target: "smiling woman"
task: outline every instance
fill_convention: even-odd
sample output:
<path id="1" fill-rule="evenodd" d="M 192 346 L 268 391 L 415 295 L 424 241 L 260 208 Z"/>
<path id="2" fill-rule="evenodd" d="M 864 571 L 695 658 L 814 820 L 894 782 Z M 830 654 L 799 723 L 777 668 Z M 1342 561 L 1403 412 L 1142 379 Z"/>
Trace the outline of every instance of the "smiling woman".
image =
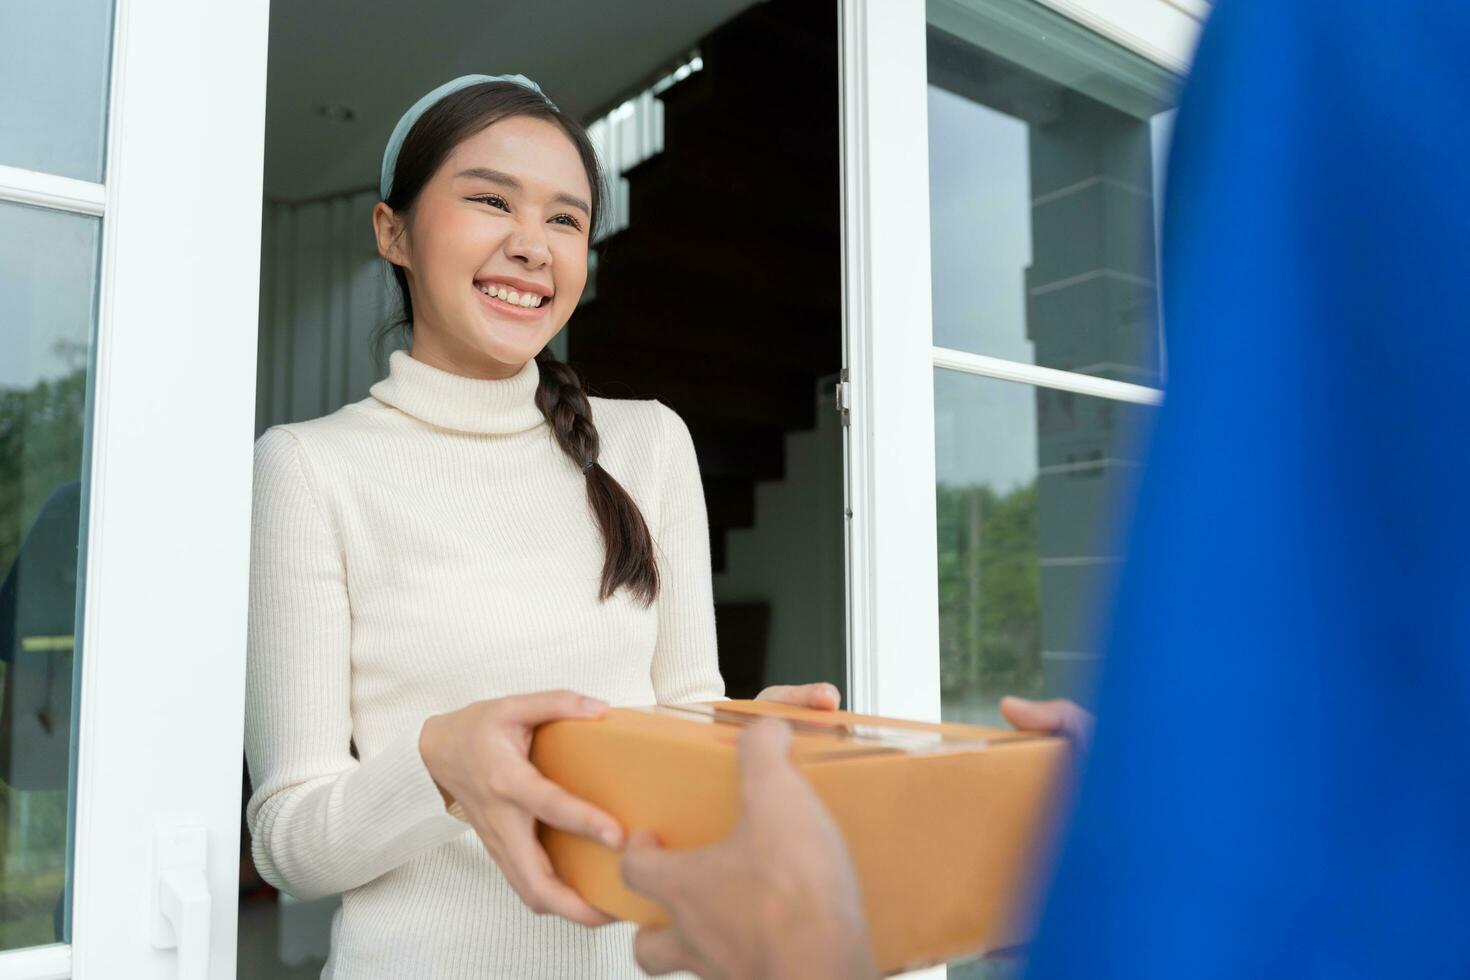
<path id="1" fill-rule="evenodd" d="M 537 91 L 511 81 L 494 81 L 449 94 L 407 131 L 388 193 L 372 214 L 380 253 L 392 264 L 404 311 L 396 326 L 409 334 L 412 358 L 455 375 L 490 380 L 510 378 L 539 356 L 546 370 L 539 372 L 536 401 L 564 450 L 587 478 L 587 495 L 606 545 L 600 594 L 603 599 L 625 583 L 647 604 L 657 596 L 657 573 L 647 527 L 637 507 L 614 477 L 598 465 L 598 440 L 589 402 L 574 371 L 555 362 L 546 346 L 575 309 L 586 282 L 589 239 L 603 194 L 603 178 L 585 129 L 565 118 Z M 534 309 L 520 303 L 527 292 L 544 298 Z M 459 315 L 467 300 L 475 310 Z"/>
<path id="2" fill-rule="evenodd" d="M 637 977 L 629 928 L 609 922 L 554 877 L 534 832 L 538 820 L 618 847 L 624 832 L 612 818 L 542 779 L 526 758 L 533 727 L 554 718 L 598 716 L 607 706 L 720 698 L 706 511 L 691 435 L 680 417 L 658 402 L 590 398 L 572 369 L 554 360 L 545 347 L 573 314 L 586 282 L 588 247 L 604 195 L 596 155 L 585 133 L 526 80 L 471 76 L 443 86 L 409 111 L 385 154 L 382 197 L 372 213 L 377 245 L 399 288 L 408 350 L 397 350 L 369 397 L 314 421 L 273 427 L 256 444 L 246 746 L 253 791 L 246 809 L 255 862 L 265 880 L 300 899 L 343 893 L 326 974 L 339 980 L 387 976 Z M 765 698 L 836 708 L 834 686 L 768 688 Z"/>
<path id="3" fill-rule="evenodd" d="M 498 82 L 451 93 L 408 130 L 390 190 L 372 214 L 380 253 L 391 263 L 403 303 L 403 317 L 396 326 L 412 333 L 414 357 L 472 378 L 501 379 L 511 376 L 566 324 L 586 283 L 588 244 L 603 190 L 595 153 L 583 130 L 563 117 L 537 93 L 511 82 Z M 534 308 L 520 302 L 526 292 L 543 298 Z M 474 301 L 475 315 L 455 315 L 466 301 Z"/>

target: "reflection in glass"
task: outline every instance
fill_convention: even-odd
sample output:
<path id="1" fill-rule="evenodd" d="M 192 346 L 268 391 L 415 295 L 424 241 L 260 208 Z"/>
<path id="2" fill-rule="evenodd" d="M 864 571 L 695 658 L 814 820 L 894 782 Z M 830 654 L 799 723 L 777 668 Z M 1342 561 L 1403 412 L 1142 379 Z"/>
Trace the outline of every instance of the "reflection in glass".
<path id="1" fill-rule="evenodd" d="M 940 370 L 935 373 L 936 450 L 942 701 L 944 719 L 1004 726 L 996 705 L 1004 693 L 1086 700 L 1088 678 L 1096 661 L 1096 608 L 1119 558 L 1112 546 L 1117 508 L 1123 504 L 1138 466 L 1132 448 L 1147 409 L 1127 403 Z"/>
<path id="2" fill-rule="evenodd" d="M 113 11 L 113 0 L 47 0 L 41 3 L 7 3 L 0 10 L 0 164 L 96 182 L 102 181 Z"/>
<path id="3" fill-rule="evenodd" d="M 67 806 L 72 757 L 72 717 L 80 537 L 90 351 L 95 325 L 101 220 L 0 201 L 0 670 L 3 674 L 3 696 L 0 700 L 0 950 L 64 940 L 68 865 Z"/>
<path id="4" fill-rule="evenodd" d="M 928 43 L 930 196 L 934 343 L 939 346 L 1153 386 L 1162 385 L 1155 251 L 1156 152 L 1169 131 L 1152 120 L 1170 108 L 1174 81 L 1166 72 L 1109 45 L 1033 3 L 1004 0 L 931 0 Z M 1022 21 L 1035 23 L 1033 32 L 1014 29 Z"/>

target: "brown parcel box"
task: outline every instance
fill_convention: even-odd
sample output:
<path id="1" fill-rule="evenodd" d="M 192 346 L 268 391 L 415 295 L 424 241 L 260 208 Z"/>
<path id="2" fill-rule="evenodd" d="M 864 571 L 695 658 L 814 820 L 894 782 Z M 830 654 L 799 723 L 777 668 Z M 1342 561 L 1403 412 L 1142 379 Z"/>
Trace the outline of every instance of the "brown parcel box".
<path id="1" fill-rule="evenodd" d="M 879 968 L 888 973 L 1025 942 L 1031 933 L 1035 871 L 1044 850 L 1070 749 L 1061 738 L 957 724 L 930 724 L 748 701 L 724 701 L 708 704 L 610 710 L 600 721 L 556 721 L 537 730 L 530 755 L 546 777 L 611 813 L 627 830 L 650 829 L 671 849 L 709 845 L 729 835 L 739 814 L 736 744 L 741 726 L 761 715 L 779 715 L 794 723 L 792 756 L 831 811 L 845 836 L 859 874 Z M 557 874 L 593 905 L 618 918 L 655 926 L 668 921 L 662 908 L 625 888 L 620 879 L 617 854 L 597 842 L 542 826 L 541 837 Z"/>

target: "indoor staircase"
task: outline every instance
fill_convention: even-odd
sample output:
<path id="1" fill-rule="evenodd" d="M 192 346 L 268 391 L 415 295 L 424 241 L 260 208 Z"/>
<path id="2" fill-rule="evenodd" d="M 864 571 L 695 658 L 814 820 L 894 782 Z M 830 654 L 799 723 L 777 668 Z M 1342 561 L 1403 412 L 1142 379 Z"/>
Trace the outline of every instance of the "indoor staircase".
<path id="1" fill-rule="evenodd" d="M 629 227 L 600 243 L 595 296 L 577 311 L 568 330 L 568 358 L 595 393 L 609 397 L 658 397 L 681 415 L 693 434 L 707 497 L 714 570 L 724 569 L 726 531 L 753 525 L 756 482 L 783 478 L 788 433 L 814 427 L 813 385 L 841 365 L 839 103 L 835 6 L 806 0 L 768 0 L 745 11 L 701 40 L 702 69 L 664 91 L 664 150 L 626 173 L 630 183 Z"/>

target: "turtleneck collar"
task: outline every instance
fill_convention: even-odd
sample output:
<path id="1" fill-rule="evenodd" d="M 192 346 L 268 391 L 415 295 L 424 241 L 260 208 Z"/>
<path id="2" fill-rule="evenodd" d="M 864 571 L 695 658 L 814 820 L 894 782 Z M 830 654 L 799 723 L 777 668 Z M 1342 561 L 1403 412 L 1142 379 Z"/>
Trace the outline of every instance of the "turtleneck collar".
<path id="1" fill-rule="evenodd" d="M 404 349 L 392 352 L 389 361 L 389 375 L 370 387 L 370 394 L 379 401 L 435 426 L 458 431 L 485 434 L 501 434 L 527 431 L 545 420 L 534 399 L 539 382 L 539 368 L 533 357 L 515 376 L 500 380 L 473 379 L 447 372 L 414 359 Z"/>

